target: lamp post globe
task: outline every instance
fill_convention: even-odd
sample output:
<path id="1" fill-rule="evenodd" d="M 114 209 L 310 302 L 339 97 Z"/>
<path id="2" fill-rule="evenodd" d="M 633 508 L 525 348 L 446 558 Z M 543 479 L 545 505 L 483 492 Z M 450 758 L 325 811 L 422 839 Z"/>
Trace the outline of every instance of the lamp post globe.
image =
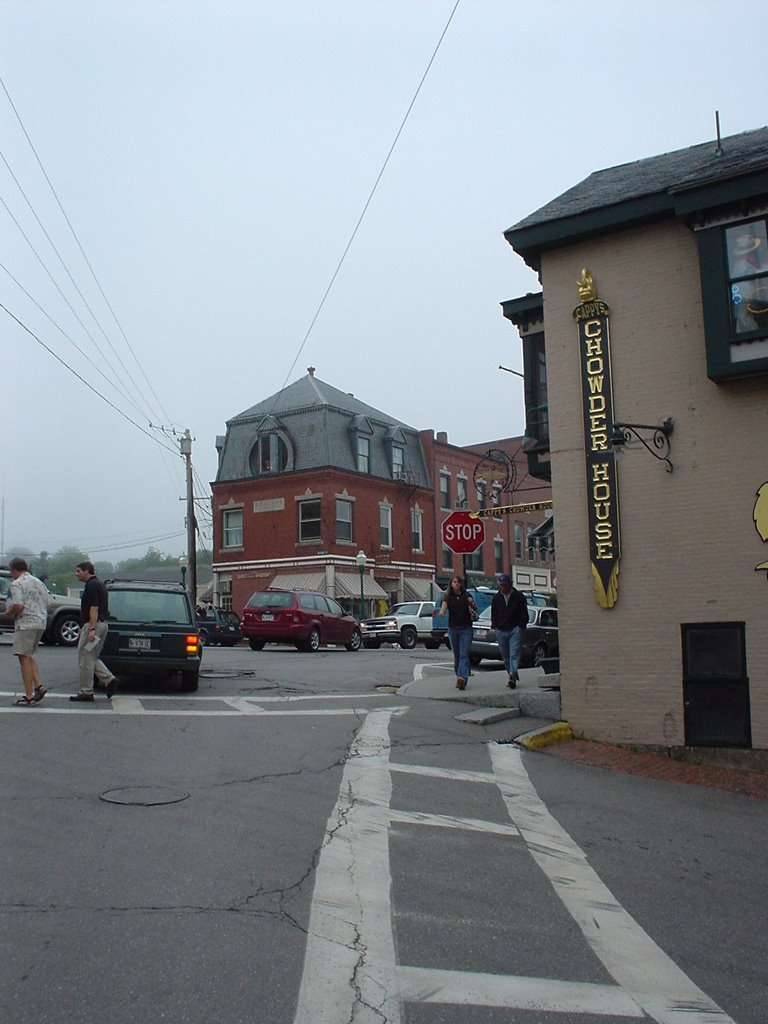
<path id="1" fill-rule="evenodd" d="M 365 616 L 364 611 L 365 607 L 364 586 L 364 573 L 367 561 L 367 557 L 362 549 L 360 549 L 356 557 L 356 562 L 360 576 L 360 613 L 359 617 L 361 621 Z"/>

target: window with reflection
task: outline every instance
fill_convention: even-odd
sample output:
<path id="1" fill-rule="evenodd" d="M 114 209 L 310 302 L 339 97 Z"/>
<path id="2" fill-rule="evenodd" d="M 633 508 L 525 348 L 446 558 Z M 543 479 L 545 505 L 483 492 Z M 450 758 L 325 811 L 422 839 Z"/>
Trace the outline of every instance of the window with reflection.
<path id="1" fill-rule="evenodd" d="M 730 300 L 732 327 L 735 335 L 750 334 L 768 329 L 768 241 L 765 218 L 726 228 L 725 233 L 729 280 L 728 284 Z"/>
<path id="2" fill-rule="evenodd" d="M 254 475 L 260 475 L 285 471 L 288 464 L 288 448 L 284 439 L 277 433 L 260 435 L 251 453 L 251 470 Z"/>

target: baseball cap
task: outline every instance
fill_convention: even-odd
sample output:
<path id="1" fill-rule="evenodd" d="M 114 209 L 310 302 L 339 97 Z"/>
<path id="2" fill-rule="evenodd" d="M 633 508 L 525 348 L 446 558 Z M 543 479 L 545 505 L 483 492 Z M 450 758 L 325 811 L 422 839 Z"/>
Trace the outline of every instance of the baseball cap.
<path id="1" fill-rule="evenodd" d="M 503 574 L 498 575 L 498 580 L 499 584 L 511 584 L 512 582 L 511 577 L 507 574 Z"/>

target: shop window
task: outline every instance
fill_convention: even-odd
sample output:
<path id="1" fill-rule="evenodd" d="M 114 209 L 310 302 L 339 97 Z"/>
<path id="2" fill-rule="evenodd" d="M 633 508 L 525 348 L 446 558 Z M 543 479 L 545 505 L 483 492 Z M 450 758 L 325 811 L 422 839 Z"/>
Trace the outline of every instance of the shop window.
<path id="1" fill-rule="evenodd" d="M 768 218 L 760 217 L 734 224 L 703 229 L 698 234 L 703 309 L 707 352 L 708 375 L 715 380 L 731 377 L 768 372 Z"/>

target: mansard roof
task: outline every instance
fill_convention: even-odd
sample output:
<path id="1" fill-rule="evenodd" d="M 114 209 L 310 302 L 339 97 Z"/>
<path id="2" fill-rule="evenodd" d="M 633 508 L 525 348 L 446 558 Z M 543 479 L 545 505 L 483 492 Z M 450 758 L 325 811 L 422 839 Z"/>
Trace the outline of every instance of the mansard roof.
<path id="1" fill-rule="evenodd" d="M 228 421 L 226 437 L 217 443 L 220 452 L 217 482 L 252 478 L 251 454 L 259 436 L 275 432 L 283 438 L 290 451 L 288 470 L 301 471 L 330 467 L 357 473 L 357 434 L 367 437 L 370 442 L 371 475 L 392 479 L 391 447 L 394 443 L 404 448 L 404 463 L 417 486 L 430 487 L 429 476 L 418 431 L 387 414 L 326 383 L 310 373 L 286 388 L 240 413 Z"/>

